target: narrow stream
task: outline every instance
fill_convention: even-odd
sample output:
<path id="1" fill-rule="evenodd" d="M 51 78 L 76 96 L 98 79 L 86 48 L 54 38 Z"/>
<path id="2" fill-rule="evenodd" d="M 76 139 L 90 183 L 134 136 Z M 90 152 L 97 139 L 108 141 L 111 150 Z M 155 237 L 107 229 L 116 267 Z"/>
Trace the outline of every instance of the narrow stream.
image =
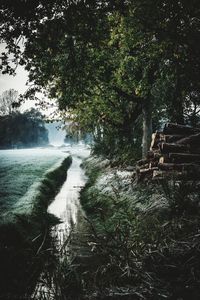
<path id="1" fill-rule="evenodd" d="M 83 158 L 77 157 L 77 149 L 71 153 L 72 157 L 72 164 L 69 169 L 67 173 L 67 178 L 60 191 L 57 195 L 55 199 L 49 207 L 48 212 L 55 215 L 57 217 L 63 222 L 58 225 L 57 224 L 55 229 L 58 234 L 59 231 L 59 238 L 61 245 L 66 239 L 69 234 L 71 229 L 78 221 L 78 216 L 83 213 L 80 203 L 79 198 L 81 188 L 85 185 L 87 178 L 85 175 L 84 170 L 80 166 Z M 86 151 L 85 153 L 84 158 L 86 155 Z"/>
<path id="2" fill-rule="evenodd" d="M 66 180 L 54 200 L 48 208 L 48 212 L 54 215 L 60 219 L 61 223 L 55 226 L 52 231 L 52 238 L 55 234 L 56 241 L 56 245 L 55 245 L 61 255 L 61 249 L 75 227 L 78 233 L 81 221 L 84 217 L 84 212 L 81 206 L 80 201 L 80 191 L 84 186 L 87 180 L 84 170 L 81 168 L 81 164 L 84 158 L 88 157 L 90 153 L 89 149 L 83 145 L 77 145 L 72 147 L 66 147 L 66 152 L 72 156 L 72 163 L 70 167 L 67 172 L 67 176 Z M 45 281 L 37 285 L 35 290 L 33 299 L 50 299 L 55 300 L 56 295 L 54 283 L 45 285 Z M 64 257 L 60 257 L 61 260 Z"/>

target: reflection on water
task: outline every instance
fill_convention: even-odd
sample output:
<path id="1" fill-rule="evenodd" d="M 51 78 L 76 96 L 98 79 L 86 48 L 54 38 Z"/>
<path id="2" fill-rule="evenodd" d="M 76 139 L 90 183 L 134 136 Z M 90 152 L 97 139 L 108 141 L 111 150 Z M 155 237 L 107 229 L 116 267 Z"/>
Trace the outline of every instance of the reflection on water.
<path id="1" fill-rule="evenodd" d="M 83 214 L 80 204 L 79 200 L 79 196 L 81 188 L 85 185 L 87 178 L 83 170 L 80 166 L 83 158 L 87 157 L 90 152 L 85 146 L 82 145 L 72 146 L 69 152 L 70 155 L 72 155 L 72 164 L 70 168 L 67 173 L 67 179 L 63 185 L 60 191 L 57 195 L 55 199 L 49 207 L 48 212 L 53 214 L 57 216 L 62 222 L 62 223 L 56 226 L 56 231 L 61 233 L 59 235 L 61 240 L 60 241 L 61 245 L 69 234 L 70 230 L 77 222 L 78 217 L 79 213 Z"/>
<path id="2" fill-rule="evenodd" d="M 44 270 L 44 272 L 41 276 L 36 287 L 33 295 L 33 299 L 49 299 L 55 300 L 60 292 L 57 289 L 57 285 L 62 284 L 57 281 L 57 276 L 63 276 L 57 271 L 60 267 L 59 263 L 65 258 L 68 253 L 68 249 L 66 242 L 70 236 L 71 231 L 75 226 L 78 230 L 79 223 L 84 215 L 79 199 L 81 188 L 85 185 L 87 178 L 81 166 L 82 160 L 90 155 L 90 150 L 85 145 L 79 144 L 62 148 L 64 152 L 72 156 L 72 164 L 67 172 L 67 178 L 54 200 L 48 208 L 49 213 L 53 214 L 61 220 L 61 223 L 55 226 L 52 231 L 52 245 L 51 245 L 53 260 L 54 261 L 52 270 Z M 50 256 L 50 265 L 52 264 Z"/>

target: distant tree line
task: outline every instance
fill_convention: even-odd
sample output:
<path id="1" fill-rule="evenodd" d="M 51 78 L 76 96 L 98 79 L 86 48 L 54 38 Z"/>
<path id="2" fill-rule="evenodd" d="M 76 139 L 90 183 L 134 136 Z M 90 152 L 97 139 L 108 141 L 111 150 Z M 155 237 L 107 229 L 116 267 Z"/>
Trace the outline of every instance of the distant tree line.
<path id="1" fill-rule="evenodd" d="M 135 0 L 99 1 L 85 0 L 75 1 L 45 0 L 27 1 L 18 0 L 16 1 L 3 1 L 0 9 L 1 23 L 1 39 L 7 43 L 7 52 L 1 53 L 1 66 L 2 72 L 11 74 L 15 71 L 9 61 L 9 52 L 13 54 L 15 62 L 24 66 L 29 72 L 29 80 L 33 84 L 27 95 L 44 88 L 50 97 L 58 99 L 60 109 L 68 111 L 73 122 L 79 125 L 80 129 L 91 132 L 95 141 L 94 148 L 96 152 L 110 156 L 123 155 L 127 153 L 136 157 L 146 154 L 150 143 L 152 128 L 159 128 L 165 120 L 198 126 L 199 120 L 200 86 L 200 4 L 199 0 L 184 1 L 158 0 Z M 19 47 L 24 38 L 24 48 Z"/>
<path id="2" fill-rule="evenodd" d="M 18 92 L 13 89 L 4 92 L 0 97 L 0 149 L 32 147 L 46 145 L 48 144 L 48 131 L 45 127 L 45 123 L 42 116 L 40 112 L 33 108 L 28 111 L 21 113 L 18 109 Z"/>

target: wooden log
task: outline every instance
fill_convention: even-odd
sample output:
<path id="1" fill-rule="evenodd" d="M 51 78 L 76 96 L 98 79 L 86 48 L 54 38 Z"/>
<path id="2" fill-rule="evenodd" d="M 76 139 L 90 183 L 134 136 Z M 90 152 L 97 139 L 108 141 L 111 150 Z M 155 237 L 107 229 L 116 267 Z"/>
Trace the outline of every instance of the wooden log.
<path id="1" fill-rule="evenodd" d="M 140 166 L 139 167 L 140 170 L 147 169 L 149 168 L 149 162 Z"/>
<path id="2" fill-rule="evenodd" d="M 200 164 L 200 155 L 198 154 L 182 153 L 169 153 L 169 158 L 170 162 L 175 163 L 190 163 L 194 162 L 198 164 Z M 166 162 L 168 161 L 163 161 L 163 163 Z M 160 160 L 159 162 L 161 162 Z"/>
<path id="3" fill-rule="evenodd" d="M 156 132 L 152 134 L 152 139 L 151 143 L 150 150 L 157 149 L 158 147 L 158 145 L 161 140 L 161 138 L 162 134 L 160 132 L 156 131 Z"/>
<path id="4" fill-rule="evenodd" d="M 159 146 L 161 154 L 166 154 L 171 152 L 172 153 L 185 153 L 196 154 L 200 154 L 200 147 L 195 147 L 194 145 L 184 144 L 177 144 L 179 143 L 173 144 L 165 143 L 161 143 Z"/>
<path id="5" fill-rule="evenodd" d="M 171 172 L 167 171 L 159 170 L 155 170 L 153 173 L 153 178 L 160 177 L 158 178 L 162 177 L 163 178 L 175 176 L 174 175 L 175 172 L 173 171 L 174 172 L 169 171 Z M 181 172 L 179 172 L 177 173 L 181 175 Z"/>
<path id="6" fill-rule="evenodd" d="M 185 135 L 164 135 L 164 133 L 162 138 L 163 142 L 169 143 L 173 143 L 177 142 L 182 139 L 186 137 Z"/>
<path id="7" fill-rule="evenodd" d="M 156 134 L 157 133 L 153 133 L 152 135 L 151 146 L 150 144 L 150 149 L 151 151 L 154 147 L 155 149 L 156 144 L 155 146 Z"/>
<path id="8" fill-rule="evenodd" d="M 165 156 L 161 156 L 159 160 L 159 164 L 168 163 L 170 163 L 170 160 L 168 156 L 164 155 Z"/>
<path id="9" fill-rule="evenodd" d="M 149 162 L 149 160 L 147 159 L 142 159 L 138 161 L 137 162 L 137 166 L 141 166 Z"/>
<path id="10" fill-rule="evenodd" d="M 153 169 L 151 168 L 158 167 L 158 160 L 150 162 L 149 167 L 149 168 Z"/>
<path id="11" fill-rule="evenodd" d="M 164 171 L 157 170 L 153 171 L 152 179 L 153 177 L 154 181 L 156 179 L 181 179 L 186 178 L 188 177 L 188 173 L 186 171 L 182 172 L 174 171 Z"/>
<path id="12" fill-rule="evenodd" d="M 160 157 L 159 162 L 159 163 L 163 164 L 164 163 L 194 163 L 199 165 L 200 163 L 200 156 L 199 154 L 181 153 L 169 153 L 168 155 L 164 155 Z"/>
<path id="13" fill-rule="evenodd" d="M 152 177 L 153 180 L 157 179 L 158 180 L 164 179 L 173 180 L 182 180 L 191 181 L 191 180 L 195 181 L 199 181 L 200 177 L 200 173 L 185 171 L 180 171 L 182 172 L 176 171 L 164 171 L 158 170 L 160 171 L 154 171 Z"/>
<path id="14" fill-rule="evenodd" d="M 151 180 L 154 171 L 159 169 L 157 168 L 146 168 L 148 169 L 144 169 L 140 170 L 139 174 L 138 175 L 138 180 L 141 181 L 145 179 L 146 178 L 150 178 Z"/>
<path id="15" fill-rule="evenodd" d="M 177 144 L 188 145 L 186 144 L 192 145 L 196 145 L 200 146 L 200 133 L 196 133 L 198 134 L 191 135 L 187 137 L 183 138 L 178 141 L 177 140 Z"/>
<path id="16" fill-rule="evenodd" d="M 170 152 L 177 153 L 181 153 L 188 152 L 188 154 L 190 150 L 190 146 L 186 145 L 178 144 L 162 143 L 159 146 L 161 154 L 165 154 Z"/>
<path id="17" fill-rule="evenodd" d="M 194 146 L 190 147 L 190 153 L 193 154 L 200 154 L 200 148 L 199 147 L 195 147 Z"/>
<path id="18" fill-rule="evenodd" d="M 147 168 L 145 169 L 140 169 L 140 174 L 145 174 L 145 175 L 153 172 L 153 169 Z"/>
<path id="19" fill-rule="evenodd" d="M 159 170 L 168 171 L 174 171 L 172 170 L 179 171 L 192 171 L 196 172 L 194 171 L 200 172 L 200 166 L 198 165 L 193 164 L 189 163 L 176 164 L 174 163 L 158 163 L 158 168 Z"/>
<path id="20" fill-rule="evenodd" d="M 151 150 L 147 152 L 147 159 L 155 158 L 154 157 L 154 151 Z"/>
<path id="21" fill-rule="evenodd" d="M 196 128 L 188 126 L 172 123 L 168 123 L 166 124 L 165 125 L 163 131 L 164 134 L 175 134 L 186 135 L 200 133 L 200 128 Z"/>

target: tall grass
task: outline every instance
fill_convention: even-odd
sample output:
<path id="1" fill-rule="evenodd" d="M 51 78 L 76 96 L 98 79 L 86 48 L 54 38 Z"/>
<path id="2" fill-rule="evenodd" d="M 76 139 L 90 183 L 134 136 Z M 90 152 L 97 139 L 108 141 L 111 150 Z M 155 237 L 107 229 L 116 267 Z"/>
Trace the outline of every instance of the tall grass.
<path id="1" fill-rule="evenodd" d="M 119 193 L 115 190 L 112 195 L 102 193 L 94 185 L 99 170 L 95 169 L 89 171 L 91 179 L 82 193 L 81 202 L 87 213 L 92 232 L 90 243 L 94 254 L 100 255 L 103 259 L 97 268 L 93 271 L 93 275 L 88 278 L 89 284 L 86 277 L 82 276 L 85 281 L 83 286 L 93 286 L 93 299 L 116 299 L 126 295 L 126 299 L 143 299 L 152 300 L 171 299 L 198 300 L 200 292 L 200 244 L 199 240 L 200 224 L 200 187 L 196 183 L 174 182 L 166 183 L 164 187 L 158 186 L 138 186 L 133 188 L 133 194 L 138 194 L 143 205 L 149 206 L 149 193 L 155 192 L 156 196 L 165 197 L 168 203 L 168 209 L 151 212 L 147 210 L 140 211 L 136 209 L 130 199 L 121 198 Z M 94 296 L 96 291 L 96 298 Z"/>
<path id="2" fill-rule="evenodd" d="M 67 170 L 70 166 L 72 159 L 71 157 L 67 157 L 57 168 L 47 172 L 35 191 L 30 198 L 21 202 L 19 206 L 16 206 L 12 213 L 5 215 L 0 225 L 0 267 L 0 299 L 29 299 L 35 287 L 39 275 L 42 271 L 46 263 L 48 257 L 51 253 L 51 241 L 50 228 L 59 221 L 53 216 L 47 213 L 47 208 L 50 202 L 52 201 L 62 184 L 66 179 Z"/>
<path id="3" fill-rule="evenodd" d="M 32 188 L 37 187 L 36 183 L 40 182 L 43 177 L 45 170 L 49 170 L 51 168 L 56 164 L 60 163 L 66 156 L 66 154 L 59 150 L 51 149 L 22 149 L 20 150 L 1 150 L 0 153 L 0 210 L 1 215 L 7 211 L 11 211 L 13 207 L 17 202 L 21 200 L 26 193 Z M 27 202 L 27 194 L 24 198 L 25 202 Z"/>
<path id="4" fill-rule="evenodd" d="M 87 223 L 89 227 L 89 232 L 85 244 L 81 245 L 83 232 L 80 232 L 80 248 L 89 247 L 91 256 L 82 261 L 69 253 L 73 251 L 73 231 L 62 247 L 58 246 L 60 233 L 54 234 L 54 240 L 49 239 L 47 232 L 45 239 L 47 243 L 45 248 L 41 247 L 44 239 L 40 239 L 39 245 L 37 249 L 38 259 L 48 258 L 43 269 L 43 275 L 40 279 L 43 289 L 37 289 L 33 299 L 40 300 L 70 300 L 125 299 L 162 300 L 166 299 L 175 300 L 179 299 L 186 300 L 198 300 L 200 292 L 200 244 L 199 240 L 200 230 L 200 208 L 199 203 L 200 187 L 195 183 L 187 184 L 183 182 L 166 184 L 161 188 L 161 186 L 145 186 L 138 185 L 133 188 L 133 193 L 138 195 L 143 206 L 149 207 L 149 195 L 155 193 L 161 197 L 165 196 L 168 203 L 168 210 L 161 211 L 137 210 L 129 198 L 121 197 L 116 188 L 112 194 L 104 194 L 94 186 L 101 171 L 96 167 L 86 173 L 90 179 L 81 194 L 81 202 L 87 214 Z M 39 237 L 35 237 L 36 242 Z"/>

